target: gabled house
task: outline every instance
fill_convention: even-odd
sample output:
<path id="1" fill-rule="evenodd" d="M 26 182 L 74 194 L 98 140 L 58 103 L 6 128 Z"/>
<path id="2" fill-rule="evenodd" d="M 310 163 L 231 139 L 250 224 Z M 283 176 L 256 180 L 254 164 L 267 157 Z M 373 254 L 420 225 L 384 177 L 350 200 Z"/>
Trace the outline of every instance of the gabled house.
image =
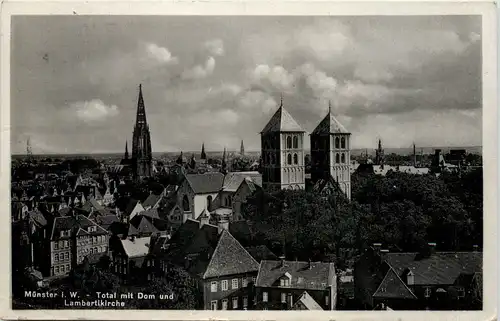
<path id="1" fill-rule="evenodd" d="M 285 310 L 292 309 L 295 303 L 302 298 L 304 291 L 320 306 L 325 310 L 335 310 L 336 306 L 337 284 L 337 279 L 335 269 L 333 263 L 290 261 L 281 258 L 281 260 L 265 260 L 261 261 L 256 283 L 256 308 L 267 310 Z"/>
<path id="2" fill-rule="evenodd" d="M 380 243 L 376 243 L 356 261 L 354 273 L 355 299 L 366 307 L 372 309 L 378 305 L 383 304 L 395 310 L 422 310 L 426 309 L 439 310 L 481 309 L 481 302 L 477 307 L 477 300 L 472 280 L 477 274 L 482 272 L 482 252 L 438 252 L 434 250 L 435 244 L 430 242 L 428 250 L 424 252 L 398 253 L 393 253 L 381 248 Z"/>
<path id="3" fill-rule="evenodd" d="M 324 309 L 313 299 L 315 298 L 311 297 L 307 291 L 304 291 L 297 301 L 290 310 L 316 310 L 321 311 Z"/>

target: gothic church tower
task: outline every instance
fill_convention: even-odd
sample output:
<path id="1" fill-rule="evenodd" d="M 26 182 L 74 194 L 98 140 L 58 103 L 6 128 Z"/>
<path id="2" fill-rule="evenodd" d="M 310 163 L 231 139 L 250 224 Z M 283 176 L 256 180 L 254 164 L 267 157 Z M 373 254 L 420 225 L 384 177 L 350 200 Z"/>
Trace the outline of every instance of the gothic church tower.
<path id="1" fill-rule="evenodd" d="M 261 163 L 263 187 L 265 191 L 272 192 L 281 189 L 305 189 L 304 137 L 305 132 L 285 109 L 282 100 L 280 106 L 262 131 L 261 134 Z"/>
<path id="2" fill-rule="evenodd" d="M 329 179 L 329 176 L 336 180 L 340 188 L 346 195 L 349 200 L 351 196 L 350 154 L 351 156 L 350 143 L 350 139 L 351 135 L 339 121 L 333 116 L 330 104 L 328 113 L 325 117 L 314 130 L 310 136 L 311 142 L 311 178 L 314 183 L 321 179 Z"/>
<path id="3" fill-rule="evenodd" d="M 142 91 L 142 84 L 139 87 L 139 93 L 137 111 L 136 122 L 133 133 L 132 150 L 132 159 L 134 168 L 135 179 L 142 179 L 146 177 L 150 177 L 152 173 L 152 151 L 149 127 L 146 118 L 145 106 Z"/>

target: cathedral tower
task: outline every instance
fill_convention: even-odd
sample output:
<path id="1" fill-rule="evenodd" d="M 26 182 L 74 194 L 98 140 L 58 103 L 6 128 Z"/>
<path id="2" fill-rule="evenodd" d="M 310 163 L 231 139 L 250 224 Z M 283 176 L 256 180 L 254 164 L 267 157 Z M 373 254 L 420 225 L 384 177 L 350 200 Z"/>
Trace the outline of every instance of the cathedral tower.
<path id="1" fill-rule="evenodd" d="M 311 178 L 313 182 L 323 179 L 328 179 L 330 176 L 337 181 L 341 189 L 350 200 L 351 194 L 350 159 L 350 134 L 345 128 L 334 116 L 330 104 L 328 113 L 325 117 L 314 130 L 310 136 L 311 142 Z"/>
<path id="2" fill-rule="evenodd" d="M 243 140 L 241 140 L 240 150 L 240 154 L 243 156 L 245 156 L 245 150 Z"/>
<path id="3" fill-rule="evenodd" d="M 152 172 L 152 151 L 149 127 L 146 118 L 145 106 L 142 91 L 142 84 L 139 87 L 139 93 L 137 111 L 136 122 L 133 133 L 132 152 L 132 157 L 134 169 L 135 178 L 140 179 L 151 176 Z"/>
<path id="4" fill-rule="evenodd" d="M 263 187 L 266 191 L 272 192 L 281 189 L 305 189 L 305 183 L 304 138 L 304 131 L 283 106 L 282 100 L 280 106 L 262 131 L 261 134 L 261 164 Z"/>

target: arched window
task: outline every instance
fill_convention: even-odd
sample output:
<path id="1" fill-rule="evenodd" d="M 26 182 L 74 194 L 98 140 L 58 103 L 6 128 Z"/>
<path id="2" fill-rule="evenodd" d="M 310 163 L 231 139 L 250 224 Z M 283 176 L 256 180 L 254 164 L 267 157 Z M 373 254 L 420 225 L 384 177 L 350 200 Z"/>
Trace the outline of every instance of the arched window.
<path id="1" fill-rule="evenodd" d="M 341 163 L 345 163 L 346 159 L 345 160 L 345 155 L 343 152 L 341 155 Z"/>
<path id="2" fill-rule="evenodd" d="M 346 148 L 346 142 L 345 137 L 342 137 L 341 140 L 341 148 L 344 148 L 342 149 Z"/>
<path id="3" fill-rule="evenodd" d="M 299 137 L 295 136 L 293 138 L 293 148 L 296 149 L 298 148 L 298 138 Z"/>
<path id="4" fill-rule="evenodd" d="M 336 154 L 336 163 L 340 163 L 340 155 L 338 154 Z"/>
<path id="5" fill-rule="evenodd" d="M 212 201 L 212 197 L 211 195 L 207 197 L 207 209 L 210 210 L 211 208 Z"/>
<path id="6" fill-rule="evenodd" d="M 287 149 L 291 149 L 292 147 L 292 139 L 289 135 L 286 140 Z"/>
<path id="7" fill-rule="evenodd" d="M 293 156 L 293 162 L 294 164 L 298 164 L 298 156 L 299 155 L 295 154 Z"/>
<path id="8" fill-rule="evenodd" d="M 184 212 L 185 211 L 190 211 L 190 207 L 189 202 L 187 195 L 184 195 L 182 204 Z"/>
<path id="9" fill-rule="evenodd" d="M 335 148 L 338 148 L 336 149 L 340 148 L 340 141 L 338 137 L 336 137 L 335 140 Z"/>
<path id="10" fill-rule="evenodd" d="M 290 165 L 292 164 L 292 156 L 293 155 L 289 154 L 287 156 L 287 164 Z"/>

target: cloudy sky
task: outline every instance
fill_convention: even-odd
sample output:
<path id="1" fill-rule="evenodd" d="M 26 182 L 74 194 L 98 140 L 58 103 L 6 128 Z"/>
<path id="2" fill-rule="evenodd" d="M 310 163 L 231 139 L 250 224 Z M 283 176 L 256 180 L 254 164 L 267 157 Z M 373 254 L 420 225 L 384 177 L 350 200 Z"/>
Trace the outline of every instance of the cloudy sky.
<path id="1" fill-rule="evenodd" d="M 482 144 L 481 79 L 481 17 L 211 17 L 105 17 L 58 16 L 54 17 L 15 17 L 12 22 L 11 145 L 13 153 L 25 153 L 27 136 L 31 137 L 33 153 L 123 152 L 126 139 L 131 140 L 137 102 L 138 84 L 142 83 L 153 148 L 156 152 L 198 150 L 203 140 L 208 150 L 237 149 L 242 138 L 248 151 L 260 149 L 259 133 L 277 108 L 282 93 L 285 107 L 307 132 L 311 132 L 327 111 L 329 99 L 339 119 L 352 134 L 353 148 L 374 148 L 379 137 L 387 147 L 434 146 L 473 146 Z"/>

